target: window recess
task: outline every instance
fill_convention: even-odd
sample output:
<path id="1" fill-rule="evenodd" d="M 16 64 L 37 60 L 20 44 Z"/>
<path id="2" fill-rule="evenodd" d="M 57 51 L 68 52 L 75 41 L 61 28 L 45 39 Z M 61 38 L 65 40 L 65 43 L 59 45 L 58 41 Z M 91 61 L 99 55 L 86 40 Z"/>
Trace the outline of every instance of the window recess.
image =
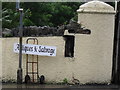
<path id="1" fill-rule="evenodd" d="M 64 53 L 65 57 L 74 57 L 74 42 L 75 36 L 68 35 L 64 35 L 65 43 L 65 55 Z"/>

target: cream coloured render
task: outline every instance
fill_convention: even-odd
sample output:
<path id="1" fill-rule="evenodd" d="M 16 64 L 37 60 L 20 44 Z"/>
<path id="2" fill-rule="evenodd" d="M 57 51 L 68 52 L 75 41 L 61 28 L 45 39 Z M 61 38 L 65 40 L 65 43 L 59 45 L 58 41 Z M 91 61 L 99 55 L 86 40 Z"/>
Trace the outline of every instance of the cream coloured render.
<path id="1" fill-rule="evenodd" d="M 66 77 L 71 84 L 72 82 L 72 77 L 76 78 L 77 79 L 83 84 L 89 82 L 96 82 L 100 83 L 107 82 L 109 83 L 111 79 L 112 65 L 111 57 L 110 56 L 112 52 L 112 50 L 105 47 L 108 47 L 110 43 L 105 41 L 101 42 L 101 43 L 106 45 L 107 46 L 103 46 L 93 47 L 99 42 L 91 43 L 91 35 L 75 35 L 75 50 L 74 54 L 75 56 L 74 58 L 70 58 L 64 57 L 64 52 L 65 42 L 63 38 L 64 37 L 38 37 L 39 43 L 41 45 L 45 45 L 56 46 L 57 48 L 57 55 L 56 57 L 40 56 L 39 57 L 39 75 L 45 75 L 47 83 L 48 82 L 56 82 L 54 83 L 63 82 L 64 77 L 65 79 Z M 3 38 L 2 47 L 3 48 L 2 53 L 2 63 L 3 67 L 2 68 L 2 72 L 3 80 L 14 80 L 16 81 L 18 65 L 18 57 L 19 55 L 13 52 L 13 47 L 14 43 L 17 43 L 19 39 L 17 38 Z M 22 68 L 23 66 L 23 77 L 25 77 L 26 69 L 26 55 L 23 55 Z M 24 45 L 27 38 L 24 38 L 23 41 Z"/>
<path id="2" fill-rule="evenodd" d="M 78 23 L 81 23 L 86 28 L 91 30 L 91 34 L 90 35 L 80 34 L 75 34 L 75 38 L 74 57 L 72 58 L 64 57 L 65 43 L 64 39 L 61 35 L 61 37 L 36 37 L 39 41 L 40 46 L 41 45 L 56 46 L 57 48 L 57 56 L 55 57 L 39 56 L 39 75 L 45 75 L 46 81 L 47 82 L 53 82 L 57 83 L 59 82 L 63 82 L 63 79 L 67 78 L 68 82 L 72 84 L 73 77 L 79 80 L 81 84 L 90 83 L 110 83 L 111 79 L 112 69 L 112 60 L 113 48 L 114 28 L 114 13 L 115 15 L 114 9 L 110 6 L 105 4 L 98 1 L 92 1 L 87 4 L 82 5 L 78 11 Z M 0 53 L 2 61 L 2 78 L 4 81 L 9 80 L 16 80 L 17 76 L 18 63 L 18 54 L 17 54 L 13 52 L 13 44 L 18 42 L 19 38 L 1 38 L 2 42 L 0 49 L 3 53 Z M 25 77 L 26 69 L 26 58 L 24 54 L 23 56 L 22 66 L 23 68 L 23 77 Z M 97 13 L 95 11 L 96 9 L 92 11 L 92 10 L 88 9 L 89 5 L 93 10 L 94 8 L 93 6 L 99 6 Z M 108 7 L 106 8 L 104 13 L 99 13 L 105 8 L 103 7 Z M 23 43 L 25 43 L 26 39 L 29 38 L 28 36 L 27 38 L 23 38 Z M 106 12 L 109 11 L 108 13 Z"/>

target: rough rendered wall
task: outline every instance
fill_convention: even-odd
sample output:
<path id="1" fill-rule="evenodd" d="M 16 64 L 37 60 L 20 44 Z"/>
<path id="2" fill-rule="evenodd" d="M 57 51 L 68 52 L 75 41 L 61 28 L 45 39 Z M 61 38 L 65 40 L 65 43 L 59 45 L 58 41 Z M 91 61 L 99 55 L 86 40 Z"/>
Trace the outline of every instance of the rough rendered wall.
<path id="1" fill-rule="evenodd" d="M 0 37 L 0 80 L 1 82 L 2 72 L 2 39 Z"/>
<path id="2" fill-rule="evenodd" d="M 87 62 L 91 61 L 90 62 L 90 66 L 92 62 L 93 63 L 97 63 L 92 66 L 88 68 L 94 70 L 91 68 L 96 68 L 97 73 L 98 73 L 100 74 L 96 74 L 96 72 L 92 73 L 89 74 L 94 74 L 94 76 L 90 78 L 96 79 L 94 78 L 98 79 L 99 82 L 101 80 L 99 79 L 106 80 L 103 78 L 106 78 L 107 81 L 111 77 L 111 73 L 109 72 L 112 72 L 112 63 L 113 47 L 114 30 L 114 15 L 110 15 L 106 14 L 105 15 L 97 14 L 81 14 L 83 13 L 79 14 L 79 17 L 81 17 L 79 20 L 81 21 L 83 25 L 91 30 L 91 35 L 89 37 L 87 40 L 82 40 L 82 42 L 79 41 L 81 40 L 77 40 L 80 42 L 80 47 L 81 45 L 81 43 L 84 45 L 84 52 L 86 52 L 86 55 L 82 55 L 82 56 L 85 60 L 89 60 Z M 83 48 L 79 47 L 81 48 L 78 48 L 80 50 L 78 50 L 79 52 Z M 84 38 L 87 38 L 87 37 L 84 36 Z M 102 74 L 105 74 L 106 73 L 105 77 L 104 75 Z M 100 79 L 99 76 L 102 76 Z M 87 41 L 89 39 L 88 43 Z M 81 54 L 81 52 L 78 53 Z M 80 36 L 79 38 L 81 39 Z M 85 44 L 83 44 L 84 42 Z M 77 48 L 77 46 L 75 47 Z M 111 23 L 108 23 L 109 22 Z"/>
<path id="3" fill-rule="evenodd" d="M 75 61 L 76 61 L 74 68 L 75 71 L 74 72 L 76 76 L 76 78 L 80 78 L 81 82 L 85 83 L 87 82 L 91 82 L 95 83 L 94 82 L 98 83 L 103 82 L 110 82 L 111 78 L 112 68 L 112 52 L 113 54 L 112 49 L 113 51 L 112 41 L 110 42 L 108 37 L 107 40 L 96 41 L 94 37 L 95 36 L 90 35 L 86 36 L 84 35 L 78 36 L 80 35 L 76 35 L 76 43 L 77 43 L 75 48 L 76 52 L 75 57 L 77 57 Z M 79 40 L 78 38 L 79 36 Z M 77 73 L 78 72 L 80 73 Z"/>
<path id="4" fill-rule="evenodd" d="M 78 43 L 75 48 L 79 51 L 78 52 L 76 55 L 76 57 L 80 55 L 82 56 L 78 59 L 84 61 L 83 65 L 82 63 L 81 63 L 87 71 L 85 71 L 87 74 L 84 73 L 83 76 L 87 78 L 84 79 L 84 81 L 89 80 L 92 82 L 93 81 L 102 82 L 100 81 L 106 82 L 104 81 L 109 81 L 111 80 L 112 64 L 113 47 L 114 33 L 114 28 L 115 12 L 113 7 L 101 1 L 91 1 L 85 4 L 81 5 L 79 10 L 77 10 L 78 12 L 78 23 L 80 23 L 86 28 L 90 29 L 91 31 L 91 32 L 90 36 L 83 36 L 79 37 L 79 40 L 77 37 L 79 36 L 76 36 L 76 41 Z M 85 52 L 81 52 L 81 50 L 83 51 Z"/>
<path id="5" fill-rule="evenodd" d="M 59 82 L 63 82 L 63 79 L 67 78 L 67 79 L 71 84 L 73 79 L 72 77 L 79 80 L 81 84 L 90 83 L 110 83 L 112 71 L 112 60 L 113 48 L 114 28 L 114 9 L 110 6 L 105 4 L 105 3 L 97 1 L 93 1 L 91 4 L 91 2 L 82 6 L 83 10 L 83 11 L 79 10 L 78 11 L 78 22 L 80 23 L 87 28 L 91 30 L 91 34 L 89 35 L 75 34 L 75 39 L 74 56 L 76 57 L 70 58 L 64 58 L 65 42 L 63 38 L 64 37 L 38 37 L 39 43 L 41 45 L 56 46 L 57 48 L 57 56 L 53 57 L 39 56 L 39 75 L 44 75 L 46 79 L 47 82 L 55 82 L 55 83 Z M 14 53 L 13 50 L 13 44 L 18 42 L 19 38 L 3 38 L 2 44 L 2 48 L 0 46 L 0 50 L 2 49 L 2 56 L 0 52 L 0 57 L 2 57 L 2 68 L 3 70 L 2 74 L 3 76 L 3 80 L 16 80 L 17 76 L 18 61 L 18 54 Z M 23 77 L 25 77 L 26 69 L 26 64 L 25 66 L 26 58 L 24 54 L 23 56 Z M 24 44 L 27 38 L 24 38 L 23 42 Z M 84 9 L 89 9 L 85 11 L 87 12 L 84 12 Z M 97 8 L 99 10 L 101 10 L 96 12 Z M 102 12 L 102 13 L 99 12 L 103 11 Z M 91 10 L 94 9 L 96 10 Z"/>
<path id="6" fill-rule="evenodd" d="M 106 51 L 109 47 L 106 49 L 104 49 L 108 46 L 103 46 L 93 47 L 91 41 L 91 37 L 93 36 L 87 35 L 76 35 L 75 38 L 75 57 L 73 58 L 65 58 L 64 55 L 64 42 L 63 37 L 40 37 L 38 38 L 40 46 L 41 45 L 56 46 L 57 48 L 57 56 L 55 57 L 39 56 L 39 75 L 45 75 L 47 83 L 48 82 L 62 82 L 65 78 L 69 79 L 67 80 L 72 83 L 72 77 L 76 78 L 77 79 L 82 83 L 93 82 L 103 83 L 104 82 L 110 82 L 111 77 L 111 66 L 112 64 L 109 56 L 110 56 L 109 49 L 109 51 Z M 18 42 L 19 39 L 17 38 L 3 38 L 3 43 L 2 47 L 4 50 L 2 51 L 3 57 L 3 71 L 2 76 L 3 74 L 3 80 L 16 80 L 18 65 L 18 54 L 14 53 L 13 50 L 13 44 L 17 42 Z M 23 77 L 25 77 L 26 69 L 26 65 L 25 63 L 26 59 L 25 55 L 23 55 Z M 26 38 L 25 37 L 23 43 L 25 43 Z M 104 42 L 104 44 L 108 43 L 109 42 Z M 102 47 L 101 49 L 100 51 L 100 47 Z"/>
<path id="7" fill-rule="evenodd" d="M 63 60 L 65 59 L 63 53 L 64 55 L 64 42 L 63 37 L 39 37 L 38 40 L 39 40 L 39 44 L 41 45 L 56 46 L 57 48 L 57 56 L 55 57 L 39 56 L 39 75 L 43 74 L 44 75 L 46 76 L 46 80 L 50 81 L 54 81 L 60 78 L 64 79 L 63 77 L 67 77 L 63 75 L 59 77 L 58 75 L 62 75 L 59 73 L 64 72 L 65 67 L 60 67 L 63 66 L 65 65 L 63 64 L 67 61 Z M 13 44 L 18 42 L 19 39 L 17 38 L 4 38 L 3 41 L 2 49 L 3 47 L 4 49 L 2 53 L 3 53 L 3 74 L 2 72 L 3 76 L 4 81 L 5 80 L 14 79 L 16 80 L 17 71 L 18 67 L 18 60 L 19 62 L 18 57 L 19 59 L 18 54 L 14 53 L 13 50 Z M 26 57 L 27 56 L 23 55 L 23 78 L 25 75 L 25 71 L 26 73 L 25 68 L 26 68 L 25 65 Z M 26 38 L 25 37 L 23 43 L 25 43 Z M 59 78 L 57 78 L 58 76 Z M 60 71 L 62 72 L 59 72 Z"/>
<path id="8" fill-rule="evenodd" d="M 16 77 L 17 73 L 18 66 L 19 64 L 18 65 L 19 58 L 18 60 L 18 55 L 16 55 L 13 51 L 13 46 L 14 42 L 18 42 L 18 38 L 2 38 L 2 77 L 4 81 L 17 79 L 17 75 Z"/>

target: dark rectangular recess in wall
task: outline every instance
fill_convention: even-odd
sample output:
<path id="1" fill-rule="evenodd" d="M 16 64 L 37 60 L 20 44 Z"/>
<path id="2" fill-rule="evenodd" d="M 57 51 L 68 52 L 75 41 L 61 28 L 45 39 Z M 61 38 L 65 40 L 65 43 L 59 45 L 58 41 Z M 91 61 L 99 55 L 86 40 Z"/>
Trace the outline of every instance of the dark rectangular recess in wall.
<path id="1" fill-rule="evenodd" d="M 65 43 L 65 55 L 64 53 L 65 57 L 74 57 L 74 42 L 75 36 L 69 35 L 64 35 Z"/>

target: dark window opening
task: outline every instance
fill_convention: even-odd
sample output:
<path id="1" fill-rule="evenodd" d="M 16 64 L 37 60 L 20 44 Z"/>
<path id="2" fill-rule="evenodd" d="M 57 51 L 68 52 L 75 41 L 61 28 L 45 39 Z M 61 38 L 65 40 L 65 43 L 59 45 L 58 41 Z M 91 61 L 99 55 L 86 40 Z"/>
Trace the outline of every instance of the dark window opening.
<path id="1" fill-rule="evenodd" d="M 65 42 L 65 57 L 74 57 L 74 41 L 75 37 L 74 36 L 66 35 L 64 36 Z"/>
<path id="2" fill-rule="evenodd" d="M 82 34 L 91 34 L 91 30 L 87 29 L 82 29 L 78 30 L 80 29 L 76 30 L 70 29 L 72 30 L 68 30 L 69 33 L 73 33 Z"/>

